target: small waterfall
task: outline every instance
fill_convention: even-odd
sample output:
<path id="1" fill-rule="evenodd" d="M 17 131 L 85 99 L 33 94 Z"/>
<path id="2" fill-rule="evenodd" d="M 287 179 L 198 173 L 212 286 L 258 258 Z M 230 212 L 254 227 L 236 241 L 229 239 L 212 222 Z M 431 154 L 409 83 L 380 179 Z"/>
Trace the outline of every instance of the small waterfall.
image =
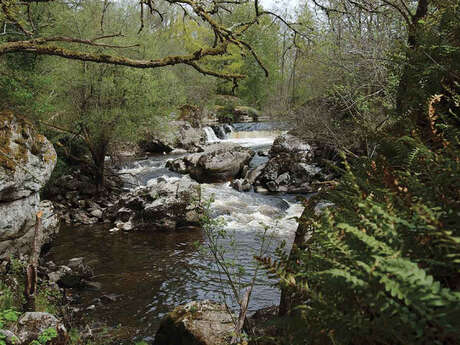
<path id="1" fill-rule="evenodd" d="M 203 129 L 206 135 L 206 141 L 209 143 L 219 142 L 220 140 L 216 135 L 212 128 L 210 127 L 204 127 Z"/>
<path id="2" fill-rule="evenodd" d="M 229 124 L 225 124 L 222 126 L 224 131 L 226 134 L 234 132 L 234 128 L 230 125 Z"/>
<path id="3" fill-rule="evenodd" d="M 216 135 L 219 139 L 223 140 L 227 138 L 227 134 L 225 130 L 223 125 L 213 125 L 211 127 Z"/>

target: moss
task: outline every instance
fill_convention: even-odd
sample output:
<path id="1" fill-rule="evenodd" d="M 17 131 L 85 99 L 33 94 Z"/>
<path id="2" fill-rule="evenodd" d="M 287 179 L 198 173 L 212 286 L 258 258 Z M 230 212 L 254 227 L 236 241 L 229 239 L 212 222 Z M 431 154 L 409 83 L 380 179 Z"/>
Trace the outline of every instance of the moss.
<path id="1" fill-rule="evenodd" d="M 46 138 L 36 132 L 32 124 L 27 120 L 19 116 L 15 116 L 11 111 L 4 111 L 0 113 L 0 166 L 8 170 L 15 171 L 17 165 L 21 165 L 27 162 L 29 150 L 34 155 L 38 156 L 46 162 L 54 161 L 56 156 L 53 150 L 45 150 L 46 144 Z M 12 145 L 13 131 L 19 134 L 14 138 L 13 143 L 16 145 Z"/>
<path id="2" fill-rule="evenodd" d="M 15 166 L 14 162 L 10 159 L 11 153 L 10 138 L 11 140 L 11 129 L 7 124 L 3 123 L 2 127 L 0 129 L 0 166 L 10 170 L 14 170 Z M 0 121 L 2 121 L 1 117 Z"/>

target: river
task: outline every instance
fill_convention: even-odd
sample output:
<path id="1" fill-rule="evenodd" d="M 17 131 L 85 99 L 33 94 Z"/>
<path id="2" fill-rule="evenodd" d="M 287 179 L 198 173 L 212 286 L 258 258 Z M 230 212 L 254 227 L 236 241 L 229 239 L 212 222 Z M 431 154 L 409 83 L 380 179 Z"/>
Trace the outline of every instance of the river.
<path id="1" fill-rule="evenodd" d="M 87 264 L 94 268 L 95 275 L 94 280 L 100 284 L 100 289 L 79 291 L 84 312 L 82 317 L 98 321 L 123 333 L 122 338 L 151 341 L 163 316 L 177 305 L 194 300 L 205 299 L 220 300 L 223 290 L 214 264 L 197 247 L 195 243 L 206 244 L 202 230 L 194 230 L 170 232 L 110 232 L 106 225 L 87 226 L 64 226 L 55 240 L 47 258 L 58 264 L 66 264 L 70 258 L 84 257 Z M 230 245 L 230 239 L 223 243 L 227 257 L 235 259 L 245 267 L 247 274 L 244 279 L 249 280 L 255 268 L 254 256 L 260 247 L 260 236 L 268 226 L 270 237 L 269 252 L 285 241 L 290 248 L 297 225 L 294 217 L 300 216 L 303 208 L 293 195 L 263 195 L 252 192 L 241 193 L 231 188 L 230 183 L 216 184 L 202 184 L 203 197 L 215 199 L 211 207 L 211 217 L 224 219 L 227 232 L 233 236 L 235 245 Z M 178 174 L 171 172 L 165 168 L 165 162 L 173 157 L 166 155 L 152 157 L 127 164 L 121 172 L 125 173 L 127 186 L 144 185 L 153 179 L 160 177 L 170 179 L 181 178 Z M 225 140 L 253 148 L 256 152 L 268 149 L 279 132 L 263 125 L 241 125 Z M 250 311 L 278 304 L 280 296 L 279 289 L 273 286 L 276 282 L 261 274 L 256 281 L 250 304 Z M 268 159 L 257 154 L 251 162 L 252 167 L 262 164 Z M 105 295 L 110 298 L 100 298 Z"/>

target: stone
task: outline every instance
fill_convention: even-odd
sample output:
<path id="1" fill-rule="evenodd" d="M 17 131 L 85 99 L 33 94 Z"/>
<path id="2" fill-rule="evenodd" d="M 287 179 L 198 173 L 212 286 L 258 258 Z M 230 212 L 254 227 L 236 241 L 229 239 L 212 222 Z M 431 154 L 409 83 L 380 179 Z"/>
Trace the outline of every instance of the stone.
<path id="1" fill-rule="evenodd" d="M 0 158 L 0 201 L 13 201 L 27 197 L 40 191 L 40 190 L 48 180 L 55 166 L 57 157 L 53 145 L 43 136 L 37 133 L 31 124 L 26 120 L 14 115 L 10 112 L 0 112 L 0 137 L 3 153 Z"/>
<path id="2" fill-rule="evenodd" d="M 111 303 L 115 302 L 119 299 L 120 295 L 112 294 L 104 294 L 106 295 L 102 295 L 100 299 L 102 300 L 100 301 L 107 303 Z"/>
<path id="3" fill-rule="evenodd" d="M 4 341 L 6 345 L 17 345 L 19 342 L 19 338 L 12 332 L 8 330 L 0 329 L 0 339 Z"/>
<path id="4" fill-rule="evenodd" d="M 68 261 L 68 265 L 62 265 L 57 268 L 57 270 L 50 273 L 48 273 L 48 279 L 50 283 L 57 283 L 60 287 L 71 288 L 80 288 L 86 285 L 85 281 L 93 276 L 94 273 L 91 267 L 90 267 L 84 263 L 83 258 L 74 258 Z"/>
<path id="5" fill-rule="evenodd" d="M 232 187 L 240 192 L 248 192 L 252 189 L 252 185 L 245 179 L 237 179 L 233 181 L 232 180 L 231 185 Z"/>
<path id="6" fill-rule="evenodd" d="M 232 320 L 232 316 L 228 312 L 225 305 L 209 301 L 204 301 L 196 302 L 194 301 L 181 306 L 176 307 L 172 312 L 168 313 L 162 321 L 155 337 L 154 345 L 228 345 L 235 327 Z"/>
<path id="7" fill-rule="evenodd" d="M 268 189 L 261 186 L 255 186 L 254 189 L 256 193 L 264 194 L 268 194 L 271 192 Z"/>
<path id="8" fill-rule="evenodd" d="M 141 140 L 138 144 L 141 150 L 148 153 L 169 153 L 175 148 L 169 143 L 164 139 L 160 139 L 154 138 L 156 139 L 146 140 Z"/>
<path id="9" fill-rule="evenodd" d="M 319 186 L 318 182 L 324 181 L 332 176 L 325 173 L 321 167 L 323 155 L 319 147 L 310 145 L 299 138 L 289 134 L 283 134 L 275 139 L 272 147 L 269 152 L 269 160 L 258 174 L 253 183 L 256 185 L 262 186 L 271 192 L 278 193 L 304 194 L 318 191 Z"/>
<path id="10" fill-rule="evenodd" d="M 98 291 L 102 289 L 102 284 L 99 282 L 85 281 L 85 287 L 91 290 Z"/>
<path id="11" fill-rule="evenodd" d="M 82 257 L 76 257 L 78 258 L 73 258 L 69 260 L 67 266 L 72 269 L 78 268 L 78 267 L 83 265 L 84 263 L 84 258 Z"/>
<path id="12" fill-rule="evenodd" d="M 81 209 L 79 210 L 77 210 L 72 216 L 75 223 L 83 224 L 85 225 L 89 225 L 94 224 L 98 222 L 98 219 L 94 217 L 91 217 L 85 210 Z"/>
<path id="13" fill-rule="evenodd" d="M 234 129 L 231 125 L 227 124 L 225 124 L 222 126 L 226 134 L 231 133 L 235 130 Z"/>
<path id="14" fill-rule="evenodd" d="M 13 331 L 18 337 L 20 344 L 30 344 L 34 339 L 35 341 L 42 332 L 51 328 L 55 329 L 57 333 L 57 337 L 46 343 L 51 345 L 56 344 L 65 344 L 68 338 L 67 331 L 62 322 L 53 315 L 45 312 L 25 312 L 19 319 L 13 330 Z"/>
<path id="15" fill-rule="evenodd" d="M 172 121 L 169 123 L 170 127 L 170 131 L 151 133 L 147 133 L 144 139 L 141 140 L 138 144 L 141 151 L 149 153 L 155 153 L 159 154 L 172 152 L 176 149 L 182 149 L 188 152 L 197 152 L 200 144 L 204 142 L 203 134 L 200 128 L 195 128 L 189 123 L 185 121 Z"/>
<path id="16" fill-rule="evenodd" d="M 158 179 L 144 187 L 123 194 L 118 202 L 104 211 L 104 218 L 108 219 L 114 223 L 117 228 L 124 231 L 143 230 L 164 230 L 171 231 L 181 227 L 194 226 L 199 225 L 203 209 L 201 205 L 201 189 L 200 185 L 188 177 L 179 178 Z"/>
<path id="17" fill-rule="evenodd" d="M 41 223 L 38 243 L 40 247 L 44 244 L 50 242 L 52 236 L 58 232 L 59 228 L 59 220 L 54 211 L 53 204 L 49 201 L 44 201 L 40 202 L 38 192 L 27 197 L 11 202 L 0 203 L 0 257 L 6 257 L 10 254 L 17 253 L 29 253 L 31 248 L 35 232 L 36 214 L 40 211 L 42 212 Z"/>
<path id="18" fill-rule="evenodd" d="M 244 167 L 248 165 L 255 153 L 251 149 L 242 147 L 231 143 L 215 143 L 206 147 L 204 152 L 192 154 L 183 157 L 168 161 L 166 165 L 170 170 L 183 174 L 189 174 L 192 178 L 201 183 L 225 182 L 231 179 L 240 177 L 243 171 Z"/>
<path id="19" fill-rule="evenodd" d="M 93 210 L 97 210 L 102 208 L 99 204 L 92 200 L 87 200 L 87 204 L 89 208 Z"/>
<path id="20" fill-rule="evenodd" d="M 103 211 L 100 209 L 95 209 L 90 212 L 90 214 L 94 217 L 100 219 L 103 217 Z"/>
<path id="21" fill-rule="evenodd" d="M 269 150 L 259 150 L 257 153 L 258 155 L 262 157 L 266 157 L 269 156 Z"/>

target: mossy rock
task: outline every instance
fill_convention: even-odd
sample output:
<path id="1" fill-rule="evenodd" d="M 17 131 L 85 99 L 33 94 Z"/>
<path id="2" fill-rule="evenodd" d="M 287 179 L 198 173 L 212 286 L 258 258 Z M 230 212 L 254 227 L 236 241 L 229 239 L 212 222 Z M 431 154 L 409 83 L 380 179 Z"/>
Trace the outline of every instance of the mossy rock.
<path id="1" fill-rule="evenodd" d="M 228 344 L 234 330 L 234 325 L 231 316 L 224 305 L 209 301 L 194 302 L 196 301 L 177 307 L 164 318 L 156 335 L 154 345 L 224 345 Z"/>
<path id="2" fill-rule="evenodd" d="M 6 201 L 16 200 L 27 196 L 40 190 L 43 185 L 47 182 L 56 163 L 56 153 L 52 144 L 42 135 L 37 132 L 29 121 L 8 111 L 4 111 L 0 113 L 0 201 Z"/>

